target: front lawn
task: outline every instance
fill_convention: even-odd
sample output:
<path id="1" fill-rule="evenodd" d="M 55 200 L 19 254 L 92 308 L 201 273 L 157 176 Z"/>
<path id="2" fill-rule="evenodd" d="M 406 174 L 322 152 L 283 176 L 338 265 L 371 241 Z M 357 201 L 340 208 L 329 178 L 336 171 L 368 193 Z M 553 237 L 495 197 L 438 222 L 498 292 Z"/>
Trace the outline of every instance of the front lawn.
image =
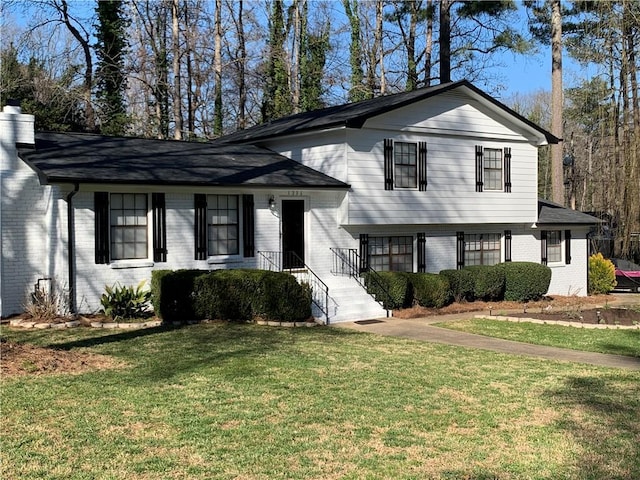
<path id="1" fill-rule="evenodd" d="M 436 326 L 470 333 L 540 345 L 550 346 L 592 352 L 640 357 L 640 329 L 592 329 L 571 327 L 549 324 L 544 325 L 525 322 L 518 323 L 489 319 L 471 319 L 452 322 L 443 322 Z"/>
<path id="2" fill-rule="evenodd" d="M 640 373 L 546 361 L 320 327 L 288 329 L 221 323 L 211 323 L 172 329 L 160 328 L 141 331 L 115 331 L 87 329 L 37 331 L 2 329 L 6 339 L 111 357 L 114 368 L 73 374 L 3 377 L 0 437 L 1 479 L 155 479 L 159 478 L 272 479 L 332 478 L 371 479 L 565 479 L 640 478 Z"/>

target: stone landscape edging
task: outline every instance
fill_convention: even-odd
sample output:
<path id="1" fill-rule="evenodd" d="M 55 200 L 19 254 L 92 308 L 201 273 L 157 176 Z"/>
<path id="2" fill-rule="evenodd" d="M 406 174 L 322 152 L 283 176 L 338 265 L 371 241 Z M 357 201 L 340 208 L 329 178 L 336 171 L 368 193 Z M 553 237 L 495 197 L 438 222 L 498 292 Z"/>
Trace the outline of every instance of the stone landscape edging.
<path id="1" fill-rule="evenodd" d="M 518 317 L 495 315 L 478 314 L 473 317 L 479 319 L 485 318 L 518 323 L 523 322 L 550 325 L 555 325 L 568 326 L 577 328 L 598 329 L 636 329 L 640 330 L 640 324 L 628 326 L 629 325 L 601 324 L 595 324 L 579 322 L 564 321 L 548 320 L 544 320 L 532 318 Z"/>

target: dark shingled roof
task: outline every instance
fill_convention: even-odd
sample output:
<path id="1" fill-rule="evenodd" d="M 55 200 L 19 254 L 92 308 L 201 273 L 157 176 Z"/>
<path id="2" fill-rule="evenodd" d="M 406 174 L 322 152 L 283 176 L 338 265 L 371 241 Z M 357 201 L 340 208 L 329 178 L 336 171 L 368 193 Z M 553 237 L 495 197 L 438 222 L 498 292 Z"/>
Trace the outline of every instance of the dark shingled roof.
<path id="1" fill-rule="evenodd" d="M 462 81 L 445 83 L 412 91 L 378 97 L 371 99 L 302 113 L 281 118 L 222 137 L 215 142 L 236 143 L 253 142 L 293 134 L 338 127 L 361 128 L 368 119 L 448 91 L 463 87 L 469 89 L 504 112 L 542 134 L 549 143 L 558 143 L 559 139 L 537 125 L 506 106 L 467 81 Z"/>
<path id="2" fill-rule="evenodd" d="M 556 224 L 569 225 L 591 225 L 601 223 L 600 219 L 584 213 L 566 208 L 561 205 L 542 199 L 538 199 L 538 225 L 552 225 Z"/>
<path id="3" fill-rule="evenodd" d="M 19 156 L 39 172 L 42 183 L 92 183 L 218 186 L 283 187 L 345 189 L 350 187 L 342 182 L 269 150 L 253 146 L 224 145 L 208 143 L 116 137 L 79 133 L 37 133 L 35 148 L 20 148 Z"/>

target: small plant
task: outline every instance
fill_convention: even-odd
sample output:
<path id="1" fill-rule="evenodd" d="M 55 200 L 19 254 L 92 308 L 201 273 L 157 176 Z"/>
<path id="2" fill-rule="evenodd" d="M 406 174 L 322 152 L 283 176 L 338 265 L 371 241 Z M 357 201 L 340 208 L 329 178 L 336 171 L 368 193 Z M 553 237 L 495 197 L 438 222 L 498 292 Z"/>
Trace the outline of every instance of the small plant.
<path id="1" fill-rule="evenodd" d="M 589 294 L 608 294 L 617 284 L 615 276 L 615 265 L 609 260 L 604 258 L 600 252 L 589 256 L 589 271 L 588 286 Z"/>
<path id="2" fill-rule="evenodd" d="M 53 285 L 49 291 L 37 285 L 35 289 L 31 294 L 29 300 L 24 306 L 25 312 L 30 317 L 37 321 L 50 321 L 60 317 L 68 316 L 69 312 L 66 300 L 67 297 L 64 288 L 59 291 Z"/>
<path id="3" fill-rule="evenodd" d="M 144 279 L 136 287 L 119 285 L 105 286 L 105 293 L 103 293 L 100 300 L 104 314 L 115 320 L 121 319 L 128 320 L 143 318 L 148 315 L 148 309 L 151 296 L 151 292 L 144 289 L 145 281 Z"/>

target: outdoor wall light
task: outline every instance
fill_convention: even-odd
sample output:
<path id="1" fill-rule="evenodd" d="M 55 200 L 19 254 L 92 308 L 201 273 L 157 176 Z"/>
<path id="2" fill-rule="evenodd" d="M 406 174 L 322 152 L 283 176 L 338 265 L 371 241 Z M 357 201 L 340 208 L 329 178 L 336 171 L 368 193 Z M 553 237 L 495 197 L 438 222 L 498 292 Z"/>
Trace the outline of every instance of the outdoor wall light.
<path id="1" fill-rule="evenodd" d="M 271 210 L 275 209 L 275 199 L 273 195 L 271 195 L 268 200 L 269 207 Z"/>

